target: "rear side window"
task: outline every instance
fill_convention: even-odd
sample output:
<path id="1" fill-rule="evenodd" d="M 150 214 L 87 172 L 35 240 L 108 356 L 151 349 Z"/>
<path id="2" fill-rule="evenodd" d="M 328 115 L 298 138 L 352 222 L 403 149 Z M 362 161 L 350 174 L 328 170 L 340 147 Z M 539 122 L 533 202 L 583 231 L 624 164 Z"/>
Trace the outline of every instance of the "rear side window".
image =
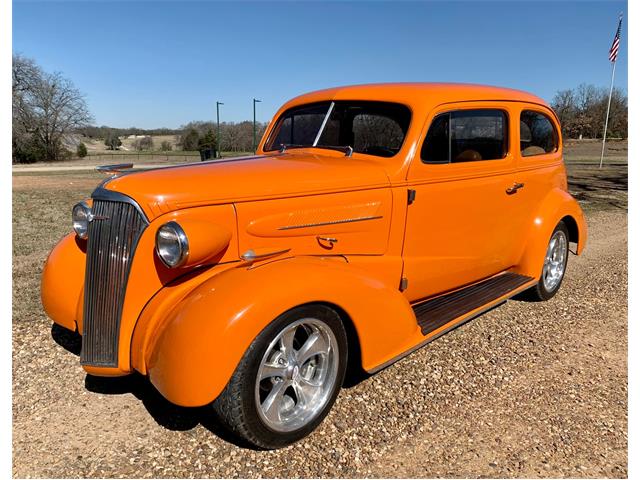
<path id="1" fill-rule="evenodd" d="M 523 110 L 520 116 L 520 150 L 523 157 L 532 156 L 555 152 L 558 148 L 558 135 L 550 119 L 545 115 L 539 112 L 528 110 Z"/>
<path id="2" fill-rule="evenodd" d="M 431 124 L 421 151 L 421 157 L 424 163 L 453 163 L 488 160 L 496 160 L 504 158 L 508 151 L 508 119 L 505 111 L 491 109 L 480 109 L 448 112 L 437 116 Z"/>

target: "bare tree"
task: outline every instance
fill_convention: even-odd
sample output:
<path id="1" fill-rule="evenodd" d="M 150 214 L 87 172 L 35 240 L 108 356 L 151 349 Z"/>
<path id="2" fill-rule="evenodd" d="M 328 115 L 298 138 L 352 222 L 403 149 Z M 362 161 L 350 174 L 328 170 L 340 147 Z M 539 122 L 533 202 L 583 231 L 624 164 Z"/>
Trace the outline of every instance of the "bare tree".
<path id="1" fill-rule="evenodd" d="M 557 92 L 552 101 L 552 106 L 558 115 L 564 136 L 570 138 L 584 137 L 589 138 L 602 138 L 603 128 L 606 113 L 608 98 L 608 89 L 603 87 L 598 88 L 592 85 L 582 84 L 573 90 L 564 90 Z M 621 89 L 614 88 L 612 96 L 610 118 L 608 126 L 608 136 L 626 138 L 628 134 L 628 114 L 627 97 Z"/>
<path id="2" fill-rule="evenodd" d="M 154 146 L 152 137 L 150 136 L 145 136 L 141 138 L 139 138 L 134 140 L 132 144 L 133 148 L 138 151 L 151 150 L 153 150 L 153 146 Z"/>
<path id="3" fill-rule="evenodd" d="M 217 126 L 213 122 L 199 121 L 193 121 L 181 127 L 183 132 L 176 137 L 176 142 L 184 150 L 197 150 L 202 142 L 212 145 L 224 152 L 250 152 L 253 144 L 253 123 L 250 121 L 236 122 L 222 122 L 220 125 L 220 139 L 217 138 Z M 256 131 L 258 141 L 266 129 L 267 124 L 258 122 Z"/>
<path id="4" fill-rule="evenodd" d="M 13 135 L 14 161 L 59 160 L 67 154 L 64 144 L 66 137 L 77 129 L 89 125 L 92 119 L 83 95 L 75 87 L 71 81 L 65 78 L 59 73 L 50 74 L 45 72 L 32 60 L 14 54 L 12 74 L 13 120 Z"/>
<path id="5" fill-rule="evenodd" d="M 117 132 L 112 131 L 108 131 L 105 137 L 104 143 L 108 150 L 118 150 L 119 148 L 122 144 L 122 142 L 117 134 Z"/>
<path id="6" fill-rule="evenodd" d="M 571 90 L 562 90 L 557 92 L 552 101 L 553 108 L 558 116 L 558 118 L 563 129 L 575 120 L 576 112 L 576 104 L 574 92 Z"/>

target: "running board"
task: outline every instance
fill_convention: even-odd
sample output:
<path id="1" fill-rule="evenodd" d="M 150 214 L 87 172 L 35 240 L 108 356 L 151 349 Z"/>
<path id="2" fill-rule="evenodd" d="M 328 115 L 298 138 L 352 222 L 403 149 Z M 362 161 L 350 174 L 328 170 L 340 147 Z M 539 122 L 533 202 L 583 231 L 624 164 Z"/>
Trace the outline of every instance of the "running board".
<path id="1" fill-rule="evenodd" d="M 412 306 L 423 335 L 427 334 L 470 312 L 486 305 L 514 291 L 535 279 L 510 272 L 506 272 L 462 289 L 446 294 L 437 297 Z"/>

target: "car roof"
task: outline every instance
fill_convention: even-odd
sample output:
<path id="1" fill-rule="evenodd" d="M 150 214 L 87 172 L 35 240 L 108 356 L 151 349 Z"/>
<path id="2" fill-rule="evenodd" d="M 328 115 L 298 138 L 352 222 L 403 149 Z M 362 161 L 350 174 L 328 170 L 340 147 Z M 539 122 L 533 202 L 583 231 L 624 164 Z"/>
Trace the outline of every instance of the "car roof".
<path id="1" fill-rule="evenodd" d="M 453 102 L 490 100 L 519 101 L 532 103 L 550 107 L 543 99 L 530 93 L 514 89 L 493 86 L 459 83 L 385 83 L 344 86 L 320 90 L 301 95 L 289 101 L 284 107 L 288 108 L 295 105 L 326 100 L 376 100 L 402 103 L 410 106 L 418 102 L 422 104 L 428 103 L 433 105 Z"/>

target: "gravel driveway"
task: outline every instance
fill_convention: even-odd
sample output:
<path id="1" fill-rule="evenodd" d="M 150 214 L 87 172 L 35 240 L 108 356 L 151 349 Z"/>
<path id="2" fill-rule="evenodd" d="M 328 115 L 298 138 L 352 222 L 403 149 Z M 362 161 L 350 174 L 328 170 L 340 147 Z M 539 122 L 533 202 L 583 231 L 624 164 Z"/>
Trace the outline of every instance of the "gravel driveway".
<path id="1" fill-rule="evenodd" d="M 512 301 L 459 328 L 385 370 L 342 391 L 332 412 L 315 433 L 300 443 L 280 451 L 262 452 L 240 448 L 223 437 L 206 408 L 186 409 L 170 405 L 140 376 L 108 380 L 86 376 L 78 364 L 78 339 L 52 327 L 41 310 L 23 307 L 37 295 L 37 278 L 43 258 L 34 258 L 26 291 L 14 291 L 13 350 L 13 476 L 96 477 L 328 477 L 341 476 L 426 477 L 450 476 L 463 477 L 625 477 L 627 473 L 627 249 L 626 210 L 589 211 L 590 241 L 583 257 L 571 257 L 567 277 L 559 294 L 550 302 L 540 304 Z"/>

